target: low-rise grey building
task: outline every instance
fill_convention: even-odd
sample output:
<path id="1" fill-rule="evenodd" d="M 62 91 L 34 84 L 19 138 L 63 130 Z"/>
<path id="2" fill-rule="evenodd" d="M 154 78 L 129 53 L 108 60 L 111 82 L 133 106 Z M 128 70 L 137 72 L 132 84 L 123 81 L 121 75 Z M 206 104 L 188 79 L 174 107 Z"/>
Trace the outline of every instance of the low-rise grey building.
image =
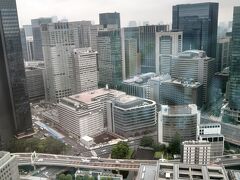
<path id="1" fill-rule="evenodd" d="M 198 180 L 205 180 L 214 179 L 225 180 L 229 180 L 227 173 L 227 172 L 224 167 L 225 166 L 213 165 L 196 165 L 177 163 L 173 163 L 161 162 L 154 165 L 148 164 L 141 164 L 138 173 L 136 180 L 184 180 L 182 179 L 187 180 L 191 179 Z"/>

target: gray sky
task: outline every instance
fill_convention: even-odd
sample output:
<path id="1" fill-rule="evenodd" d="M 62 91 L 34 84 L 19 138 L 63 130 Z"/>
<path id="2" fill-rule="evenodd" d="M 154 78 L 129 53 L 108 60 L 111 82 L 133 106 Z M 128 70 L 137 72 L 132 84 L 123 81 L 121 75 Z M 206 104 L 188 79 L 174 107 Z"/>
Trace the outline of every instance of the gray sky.
<path id="1" fill-rule="evenodd" d="M 171 22 L 172 6 L 178 4 L 187 3 L 191 3 L 206 2 L 206 0 L 17 0 L 18 10 L 20 25 L 26 24 L 30 24 L 31 19 L 41 17 L 58 16 L 59 19 L 66 19 L 66 17 L 69 21 L 82 20 L 89 20 L 94 21 L 96 25 L 98 22 L 98 14 L 102 12 L 114 12 L 116 11 L 121 13 L 121 20 L 122 26 L 127 26 L 129 21 L 134 20 L 138 22 L 148 21 L 152 24 L 156 24 L 160 22 L 169 23 Z M 220 6 L 219 13 L 219 22 L 232 20 L 233 6 L 240 5 L 240 0 L 220 0 L 216 1 L 208 0 L 208 2 L 219 2 Z"/>

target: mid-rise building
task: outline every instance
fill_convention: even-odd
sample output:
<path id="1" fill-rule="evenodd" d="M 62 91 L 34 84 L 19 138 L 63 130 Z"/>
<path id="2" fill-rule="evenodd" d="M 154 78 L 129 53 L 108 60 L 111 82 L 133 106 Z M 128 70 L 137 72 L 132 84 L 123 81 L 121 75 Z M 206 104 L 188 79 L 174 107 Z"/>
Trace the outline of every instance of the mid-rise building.
<path id="1" fill-rule="evenodd" d="M 29 98 L 31 102 L 35 102 L 37 101 L 44 100 L 45 99 L 45 95 L 44 78 L 44 69 L 39 67 L 32 67 L 30 66 L 25 68 L 26 78 L 28 92 Z"/>
<path id="2" fill-rule="evenodd" d="M 42 40 L 41 29 L 41 25 L 44 24 L 52 23 L 52 18 L 40 18 L 36 19 L 33 19 L 31 20 L 33 41 L 33 46 L 34 60 L 41 61 L 45 60 L 44 59 L 42 47 Z"/>
<path id="3" fill-rule="evenodd" d="M 209 58 L 204 51 L 198 50 L 189 50 L 183 52 L 179 55 L 178 56 L 173 58 L 173 62 L 171 72 L 172 77 L 174 78 L 191 79 L 202 84 L 203 84 L 203 103 L 206 104 L 212 101 L 212 97 L 213 98 L 215 94 L 214 83 L 213 81 L 216 70 L 216 60 L 213 58 Z"/>
<path id="4" fill-rule="evenodd" d="M 32 124 L 30 107 L 28 94 L 26 84 L 26 78 L 25 74 L 21 43 L 20 32 L 16 4 L 16 0 L 0 0 L 0 33 L 1 31 L 0 37 L 1 41 L 0 50 L 1 61 L 0 59 L 0 97 L 1 101 L 0 116 L 0 149 L 6 146 L 10 139 L 15 135 L 22 138 L 22 135 L 32 131 Z"/>
<path id="5" fill-rule="evenodd" d="M 121 89 L 129 95 L 135 96 L 143 98 L 150 99 L 150 93 L 149 89 L 150 87 L 148 81 L 152 78 L 156 76 L 156 74 L 154 73 L 148 72 L 150 73 L 147 73 L 135 76 L 134 77 L 123 81 L 121 85 Z"/>
<path id="6" fill-rule="evenodd" d="M 185 141 L 196 140 L 197 138 L 197 127 L 200 123 L 200 113 L 197 109 L 197 106 L 193 104 L 189 104 L 191 105 L 173 106 L 163 105 L 161 106 L 161 110 L 158 115 L 158 142 L 161 143 L 169 143 L 176 135 L 180 135 L 181 141 Z"/>
<path id="7" fill-rule="evenodd" d="M 99 21 L 100 25 L 103 25 L 105 29 L 106 28 L 107 28 L 108 25 L 117 25 L 118 28 L 121 28 L 120 15 L 120 13 L 115 12 L 113 13 L 103 13 L 99 14 Z"/>
<path id="8" fill-rule="evenodd" d="M 145 26 L 140 26 L 139 29 L 139 50 L 141 58 L 141 73 L 156 72 L 156 39 L 156 32 L 168 31 L 169 30 L 169 26 L 167 25 L 147 25 Z"/>
<path id="9" fill-rule="evenodd" d="M 208 2 L 206 3 L 184 4 L 173 6 L 172 15 L 172 29 L 175 30 L 183 31 L 183 51 L 191 49 L 203 50 L 205 51 L 209 57 L 216 57 L 217 32 L 218 24 L 218 13 L 219 3 L 214 3 Z"/>
<path id="10" fill-rule="evenodd" d="M 201 83 L 192 81 L 190 80 L 183 80 L 171 78 L 164 81 L 163 81 L 157 77 L 150 79 L 149 82 L 151 91 L 150 92 L 150 98 L 155 101 L 156 101 L 157 104 L 168 105 L 181 105 L 196 104 L 200 109 L 202 106 L 202 99 L 203 87 Z"/>
<path id="11" fill-rule="evenodd" d="M 80 48 L 72 50 L 74 54 L 73 65 L 73 91 L 74 94 L 86 91 L 93 90 L 98 88 L 98 78 L 97 59 L 97 52 L 92 50 L 91 48 Z"/>
<path id="12" fill-rule="evenodd" d="M 80 142 L 80 138 L 84 136 L 90 136 L 92 137 L 100 132 L 104 131 L 106 124 L 105 120 L 107 119 L 107 108 L 106 101 L 110 100 L 125 94 L 124 92 L 113 90 L 106 88 L 102 88 L 104 89 L 99 89 L 85 92 L 67 97 L 61 99 L 61 100 L 58 104 L 58 114 L 59 118 L 60 126 L 64 129 L 71 135 L 78 139 Z"/>
<path id="13" fill-rule="evenodd" d="M 229 109 L 231 112 L 227 113 L 234 119 L 239 122 L 240 120 L 240 72 L 240 50 L 239 52 L 240 46 L 240 33 L 239 29 L 240 23 L 240 6 L 236 6 L 238 7 L 234 7 L 233 25 L 232 32 L 232 55 L 230 64 L 229 79 L 229 86 L 228 90 L 229 96 Z"/>
<path id="14" fill-rule="evenodd" d="M 189 164 L 196 165 L 194 164 L 203 165 L 207 165 L 210 161 L 211 144 L 207 141 L 186 141 L 182 143 L 181 148 L 181 161 L 185 164 Z"/>
<path id="15" fill-rule="evenodd" d="M 14 155 L 10 155 L 10 153 L 8 152 L 0 151 L 0 179 L 3 180 L 20 180 L 19 172 L 18 167 L 18 163 L 16 157 Z"/>
<path id="16" fill-rule="evenodd" d="M 210 158 L 213 159 L 218 156 L 222 156 L 224 151 L 224 137 L 221 133 L 221 125 L 217 123 L 212 123 L 208 124 L 202 124 L 198 126 L 198 140 L 208 141 L 210 143 L 211 147 Z"/>
<path id="17" fill-rule="evenodd" d="M 99 84 L 102 86 L 106 86 L 104 85 L 108 84 L 112 87 L 115 87 L 121 84 L 122 80 L 122 64 L 121 43 L 121 34 L 119 29 L 111 30 L 106 29 L 98 32 L 98 42 L 97 40 L 98 56 L 99 76 Z"/>
<path id="18" fill-rule="evenodd" d="M 134 96 L 124 95 L 122 95 L 117 98 L 111 102 L 110 103 L 107 113 L 108 113 L 108 130 L 110 131 L 118 134 L 125 137 L 132 137 L 136 135 L 136 133 L 139 134 L 143 134 L 146 132 L 151 132 L 155 131 L 156 119 L 156 103 L 153 101 L 146 99 L 139 98 Z"/>
<path id="19" fill-rule="evenodd" d="M 156 55 L 156 73 L 159 74 L 171 74 L 171 70 L 172 56 L 175 56 L 181 52 L 182 52 L 182 42 L 183 36 L 182 32 L 157 32 L 156 35 L 156 51 L 155 49 Z"/>

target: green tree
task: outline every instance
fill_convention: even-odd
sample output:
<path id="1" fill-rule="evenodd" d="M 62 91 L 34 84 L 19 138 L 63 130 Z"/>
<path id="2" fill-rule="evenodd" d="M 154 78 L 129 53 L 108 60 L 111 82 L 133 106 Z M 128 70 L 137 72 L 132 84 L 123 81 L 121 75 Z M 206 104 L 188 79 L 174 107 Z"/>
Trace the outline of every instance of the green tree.
<path id="1" fill-rule="evenodd" d="M 169 147 L 168 147 L 170 152 L 174 155 L 175 154 L 180 154 L 181 139 L 180 135 L 179 135 L 177 132 L 170 143 L 169 142 Z"/>
<path id="2" fill-rule="evenodd" d="M 117 143 L 114 147 L 113 145 L 111 156 L 113 159 L 122 159 L 126 158 L 127 154 L 128 154 L 129 148 L 128 144 L 125 142 L 121 142 Z"/>
<path id="3" fill-rule="evenodd" d="M 165 152 L 166 150 L 166 145 L 164 144 L 154 144 L 153 147 L 155 152 L 160 151 L 161 152 Z"/>
<path id="4" fill-rule="evenodd" d="M 57 179 L 60 180 L 65 180 L 66 177 L 65 174 L 60 174 Z"/>
<path id="5" fill-rule="evenodd" d="M 147 147 L 152 147 L 154 143 L 154 141 L 152 137 L 148 136 L 145 136 L 141 139 L 140 146 Z"/>

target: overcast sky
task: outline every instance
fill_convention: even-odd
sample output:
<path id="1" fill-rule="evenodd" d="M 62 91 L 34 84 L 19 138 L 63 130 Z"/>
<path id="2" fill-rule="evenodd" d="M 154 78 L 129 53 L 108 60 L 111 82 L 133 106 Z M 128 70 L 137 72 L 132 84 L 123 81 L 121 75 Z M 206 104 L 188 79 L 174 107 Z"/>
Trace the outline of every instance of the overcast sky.
<path id="1" fill-rule="evenodd" d="M 150 24 L 156 24 L 160 22 L 171 23 L 172 6 L 177 4 L 188 3 L 207 2 L 204 0 L 17 0 L 18 10 L 20 25 L 30 24 L 31 19 L 41 17 L 58 16 L 59 19 L 68 19 L 69 21 L 82 20 L 89 20 L 94 21 L 96 25 L 98 22 L 98 14 L 102 12 L 114 12 L 116 11 L 121 13 L 121 20 L 122 26 L 127 26 L 129 21 L 134 20 L 138 23 L 149 20 Z M 233 6 L 240 5 L 240 0 L 220 0 L 216 1 L 208 0 L 208 2 L 219 2 L 220 6 L 219 11 L 219 22 L 228 21 L 232 20 Z"/>

